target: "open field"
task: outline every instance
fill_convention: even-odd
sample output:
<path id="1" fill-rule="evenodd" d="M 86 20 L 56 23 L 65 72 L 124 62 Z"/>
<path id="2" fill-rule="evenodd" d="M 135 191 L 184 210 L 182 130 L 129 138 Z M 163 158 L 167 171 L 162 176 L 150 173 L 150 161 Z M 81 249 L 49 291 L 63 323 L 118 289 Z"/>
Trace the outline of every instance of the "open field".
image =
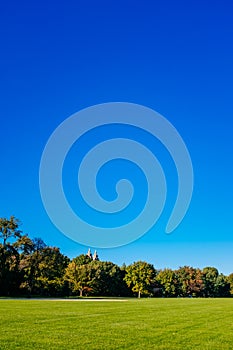
<path id="1" fill-rule="evenodd" d="M 111 301 L 107 302 L 96 301 L 90 302 L 84 302 L 76 301 L 72 302 L 33 300 L 13 300 L 1 299 L 0 304 L 0 350 L 24 349 L 41 350 L 45 349 L 52 350 L 62 349 L 67 350 L 84 349 L 93 350 L 130 349 L 134 350 L 151 349 L 182 350 L 197 349 L 204 350 L 233 349 L 233 299 L 130 299 L 124 302 Z"/>

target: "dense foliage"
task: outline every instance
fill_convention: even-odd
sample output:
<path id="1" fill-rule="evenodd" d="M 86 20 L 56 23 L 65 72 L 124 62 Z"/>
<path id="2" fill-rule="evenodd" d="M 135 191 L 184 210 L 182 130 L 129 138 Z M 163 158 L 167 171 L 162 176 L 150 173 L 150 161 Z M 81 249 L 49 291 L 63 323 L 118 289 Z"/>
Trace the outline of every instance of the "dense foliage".
<path id="1" fill-rule="evenodd" d="M 29 296 L 62 296 L 73 295 L 86 296 L 90 295 L 101 296 L 129 296 L 133 295 L 142 296 L 177 297 L 228 297 L 233 296 L 233 274 L 226 276 L 220 273 L 213 267 L 206 267 L 202 269 L 185 266 L 181 267 L 177 270 L 166 269 L 157 271 L 153 265 L 139 260 L 128 266 L 120 267 L 112 262 L 100 261 L 96 252 L 93 257 L 90 253 L 86 255 L 82 254 L 71 260 L 60 252 L 59 248 L 47 246 L 40 238 L 32 239 L 25 235 L 19 230 L 20 222 L 13 215 L 10 219 L 0 218 L 0 238 L 2 242 L 0 246 L 0 296 L 14 296 L 18 295 Z"/>

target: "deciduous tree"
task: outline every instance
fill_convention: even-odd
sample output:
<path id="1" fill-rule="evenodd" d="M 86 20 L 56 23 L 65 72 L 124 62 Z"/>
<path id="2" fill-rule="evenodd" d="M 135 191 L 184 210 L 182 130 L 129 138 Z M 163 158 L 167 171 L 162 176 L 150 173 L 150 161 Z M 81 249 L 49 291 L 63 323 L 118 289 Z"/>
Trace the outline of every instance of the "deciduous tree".
<path id="1" fill-rule="evenodd" d="M 162 292 L 162 295 L 166 297 L 173 297 L 177 295 L 178 293 L 178 284 L 176 272 L 170 269 L 165 269 L 160 271 L 156 277 L 156 280 L 161 288 Z"/>
<path id="2" fill-rule="evenodd" d="M 232 297 L 233 295 L 233 273 L 231 273 L 228 277 L 228 282 L 230 285 L 230 293 Z"/>
<path id="3" fill-rule="evenodd" d="M 180 267 L 176 272 L 177 278 L 178 276 L 179 288 L 179 295 L 182 296 L 202 296 L 203 291 L 204 287 L 203 278 L 201 270 L 197 268 L 198 269 L 188 266 L 183 266 L 185 267 Z"/>
<path id="4" fill-rule="evenodd" d="M 203 296 L 208 297 L 213 297 L 217 296 L 216 284 L 219 274 L 218 270 L 214 267 L 205 267 L 202 271 L 202 278 L 204 285 L 203 292 Z"/>
<path id="5" fill-rule="evenodd" d="M 0 238 L 4 239 L 3 240 L 3 246 L 5 247 L 9 238 L 18 238 L 21 236 L 21 232 L 19 229 L 20 221 L 13 216 L 11 216 L 10 219 L 4 218 L 0 218 Z"/>
<path id="6" fill-rule="evenodd" d="M 140 261 L 136 262 L 135 262 L 127 267 L 126 268 L 126 274 L 124 278 L 128 286 L 128 287 L 132 289 L 132 291 L 137 293 L 139 298 L 143 295 L 150 295 L 152 292 L 155 281 L 156 273 L 156 271 L 153 265 L 146 262 Z"/>
<path id="7" fill-rule="evenodd" d="M 92 276 L 91 269 L 89 265 L 90 264 L 85 264 L 81 265 L 76 263 L 75 259 L 73 259 L 68 265 L 66 269 L 64 278 L 69 284 L 70 290 L 71 288 L 72 293 L 76 294 L 78 292 L 80 297 L 82 297 L 84 292 L 86 291 L 90 291 L 91 289 L 90 285 L 92 280 Z"/>

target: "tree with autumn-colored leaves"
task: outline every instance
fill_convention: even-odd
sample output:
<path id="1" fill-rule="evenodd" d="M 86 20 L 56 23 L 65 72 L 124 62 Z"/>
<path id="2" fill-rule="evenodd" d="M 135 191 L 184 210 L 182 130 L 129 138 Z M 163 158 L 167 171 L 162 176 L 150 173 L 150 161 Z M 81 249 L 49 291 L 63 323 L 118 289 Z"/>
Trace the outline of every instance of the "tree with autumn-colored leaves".
<path id="1" fill-rule="evenodd" d="M 200 269 L 191 267 L 189 266 L 184 266 L 179 268 L 179 269 L 175 271 L 177 277 L 178 283 L 178 295 L 181 296 L 201 296 L 203 295 L 204 285 L 202 272 Z"/>

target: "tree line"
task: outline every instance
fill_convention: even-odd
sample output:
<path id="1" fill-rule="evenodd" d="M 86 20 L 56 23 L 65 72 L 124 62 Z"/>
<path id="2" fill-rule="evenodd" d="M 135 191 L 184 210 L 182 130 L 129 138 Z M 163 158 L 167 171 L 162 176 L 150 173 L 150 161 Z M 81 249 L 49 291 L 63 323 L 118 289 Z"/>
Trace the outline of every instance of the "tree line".
<path id="1" fill-rule="evenodd" d="M 152 264 L 142 261 L 138 261 L 128 265 L 119 266 L 109 261 L 100 261 L 95 253 L 94 260 L 90 252 L 71 259 L 61 253 L 59 248 L 47 246 L 40 238 L 31 239 L 28 235 L 21 233 L 19 220 L 12 216 L 8 219 L 0 217 L 0 296 L 47 296 L 51 297 L 66 296 L 121 296 L 180 297 L 233 297 L 233 273 L 227 276 L 221 273 L 214 267 L 206 267 L 202 269 L 186 266 L 181 267 L 177 270 L 167 269 L 158 270 Z"/>

